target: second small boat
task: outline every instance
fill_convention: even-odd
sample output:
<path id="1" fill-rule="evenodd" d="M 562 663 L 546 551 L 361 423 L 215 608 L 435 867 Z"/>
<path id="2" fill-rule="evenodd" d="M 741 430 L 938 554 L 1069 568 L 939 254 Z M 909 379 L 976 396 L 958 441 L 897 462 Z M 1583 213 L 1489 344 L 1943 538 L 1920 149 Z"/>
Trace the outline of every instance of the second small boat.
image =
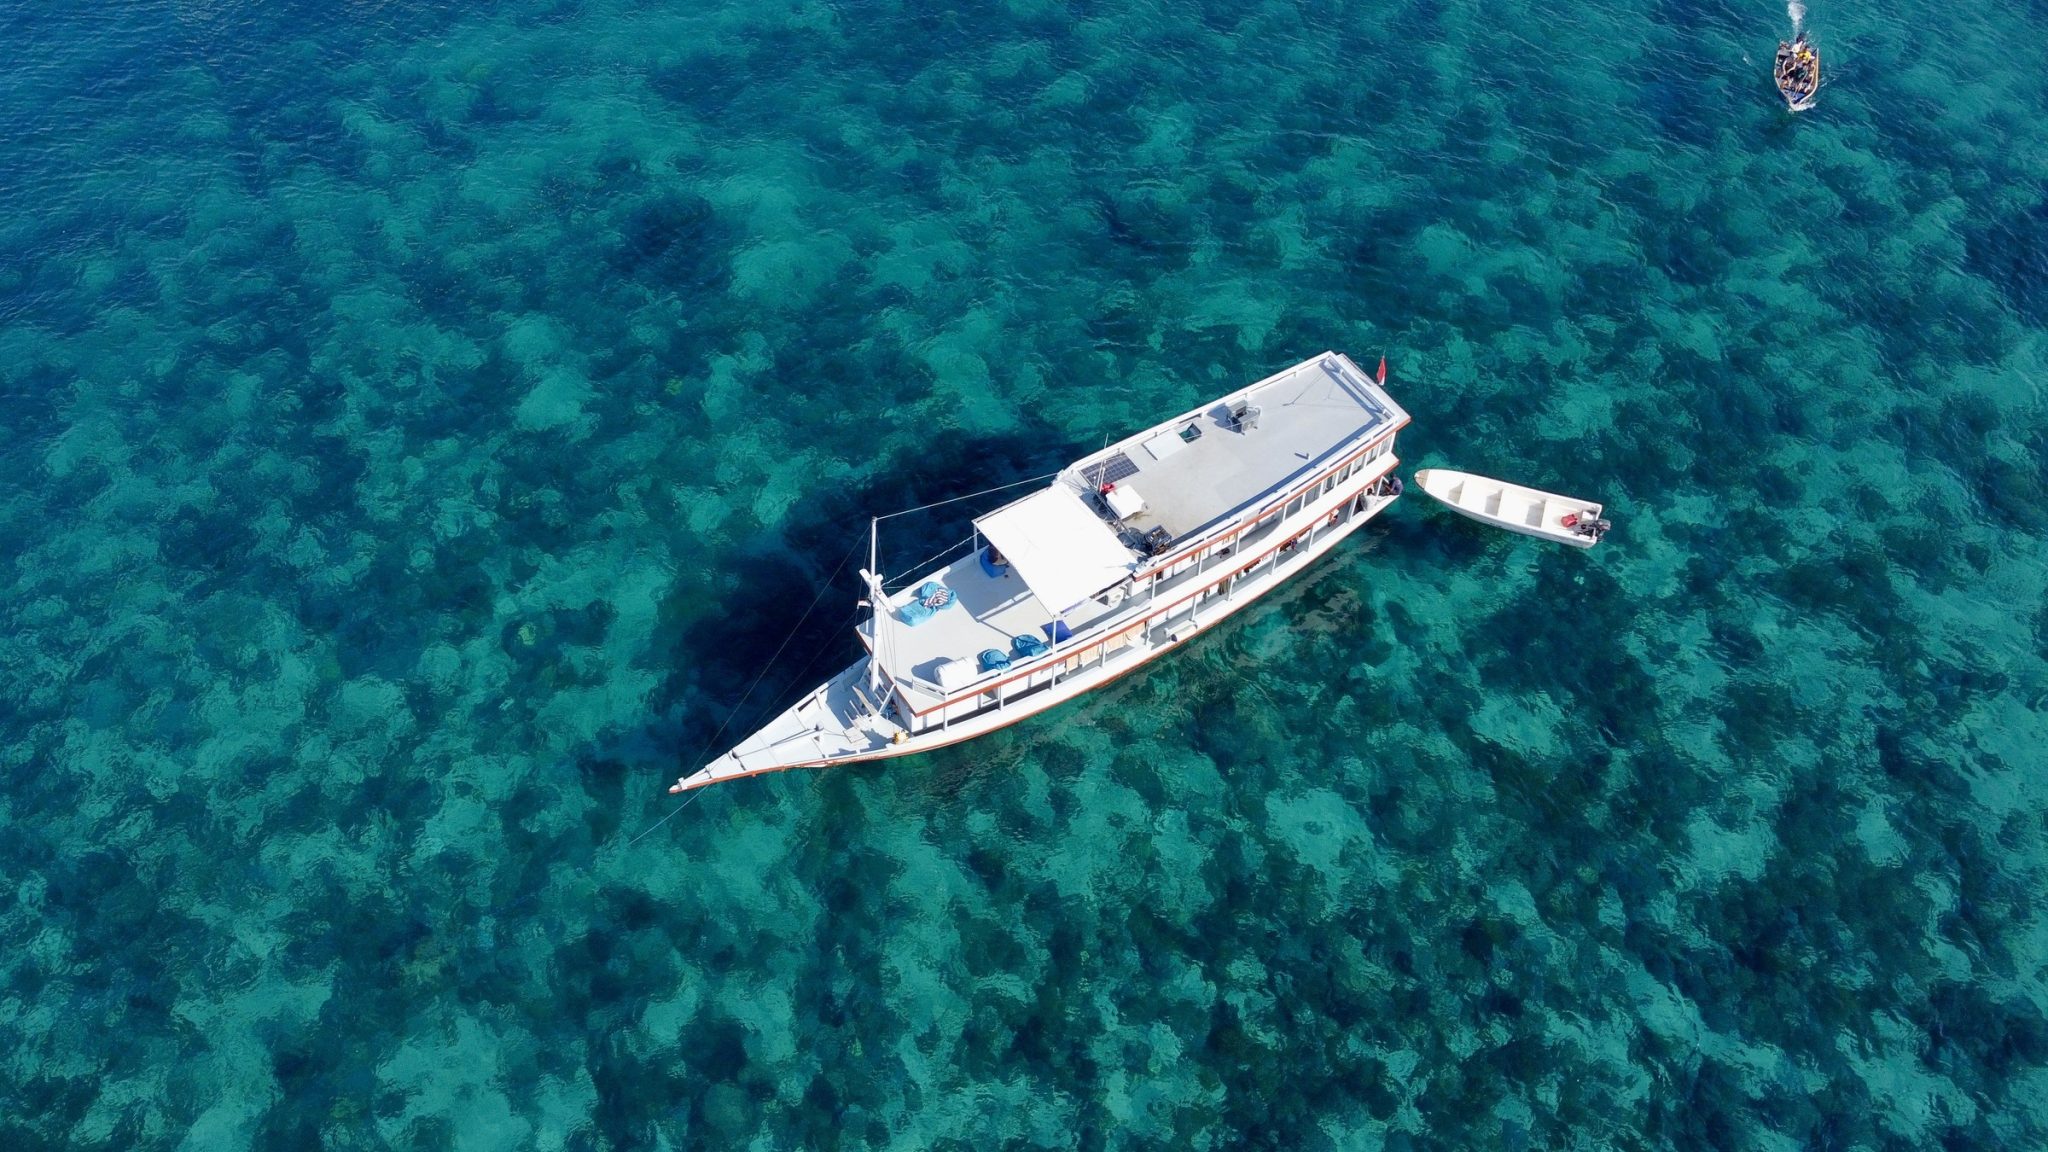
<path id="1" fill-rule="evenodd" d="M 1567 497 L 1464 472 L 1436 468 L 1417 471 L 1415 481 L 1425 493 L 1463 516 L 1521 534 L 1560 542 L 1586 549 L 1599 541 L 1612 524 L 1601 517 L 1602 504 Z"/>
<path id="2" fill-rule="evenodd" d="M 1799 112 L 1811 108 L 1815 102 L 1820 81 L 1820 60 L 1818 52 L 1808 39 L 1804 31 L 1799 31 L 1791 42 L 1780 42 L 1774 61 L 1774 80 L 1790 111 Z"/>

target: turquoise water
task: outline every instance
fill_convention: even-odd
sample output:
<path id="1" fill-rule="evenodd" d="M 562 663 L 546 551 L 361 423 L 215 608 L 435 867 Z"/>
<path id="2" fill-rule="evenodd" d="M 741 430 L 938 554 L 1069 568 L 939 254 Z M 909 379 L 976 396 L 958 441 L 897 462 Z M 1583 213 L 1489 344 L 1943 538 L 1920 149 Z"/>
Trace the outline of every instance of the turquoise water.
<path id="1" fill-rule="evenodd" d="M 1788 118 L 1767 79 L 1787 15 L 1772 3 L 915 4 L 293 3 L 0 1 L 0 583 L 0 1145 L 13 1149 L 2039 1148 L 2048 1145 L 2048 396 L 2048 10 L 2036 4 L 1812 6 L 1829 79 L 1814 113 Z M 850 658 L 851 549 L 869 515 L 1018 478 L 1327 347 L 1391 361 L 1406 463 L 1459 465 L 1604 499 L 1618 528 L 1590 555 L 1491 533 L 1406 499 L 1298 583 L 1142 676 L 1009 733 L 924 758 L 724 785 L 635 843 L 677 804 L 661 792 L 730 714 L 741 731 Z M 892 572 L 966 533 L 939 515 L 887 541 Z"/>

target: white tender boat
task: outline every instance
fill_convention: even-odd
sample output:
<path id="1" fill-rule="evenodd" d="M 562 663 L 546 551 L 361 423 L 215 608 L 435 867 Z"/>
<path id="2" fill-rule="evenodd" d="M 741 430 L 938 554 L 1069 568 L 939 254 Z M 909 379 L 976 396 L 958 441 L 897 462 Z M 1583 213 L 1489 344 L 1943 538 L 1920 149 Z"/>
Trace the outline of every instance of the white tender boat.
<path id="1" fill-rule="evenodd" d="M 1611 526 L 1601 517 L 1602 505 L 1460 471 L 1432 468 L 1417 471 L 1414 479 L 1425 493 L 1464 516 L 1520 534 L 1557 541 L 1581 548 L 1591 548 Z"/>
<path id="2" fill-rule="evenodd" d="M 872 524 L 866 619 L 856 630 L 868 654 L 711 763 L 677 780 L 672 793 L 770 771 L 844 764 L 918 753 L 980 736 L 1085 694 L 1185 643 L 1295 576 L 1396 499 L 1394 437 L 1410 419 L 1376 380 L 1343 354 L 1327 352 L 1245 388 L 1194 408 L 1074 462 L 1045 487 L 975 519 L 976 534 L 962 553 L 925 570 L 886 579 L 875 572 Z"/>

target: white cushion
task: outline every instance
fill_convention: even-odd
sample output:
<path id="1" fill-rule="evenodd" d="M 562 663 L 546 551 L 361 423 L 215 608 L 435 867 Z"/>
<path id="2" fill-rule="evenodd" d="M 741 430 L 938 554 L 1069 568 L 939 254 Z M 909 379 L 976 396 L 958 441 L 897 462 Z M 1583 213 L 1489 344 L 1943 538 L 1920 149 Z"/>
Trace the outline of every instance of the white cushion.
<path id="1" fill-rule="evenodd" d="M 1144 511 L 1146 504 L 1141 495 L 1130 485 L 1119 485 L 1105 494 L 1105 499 L 1113 514 L 1120 520 L 1125 520 Z"/>

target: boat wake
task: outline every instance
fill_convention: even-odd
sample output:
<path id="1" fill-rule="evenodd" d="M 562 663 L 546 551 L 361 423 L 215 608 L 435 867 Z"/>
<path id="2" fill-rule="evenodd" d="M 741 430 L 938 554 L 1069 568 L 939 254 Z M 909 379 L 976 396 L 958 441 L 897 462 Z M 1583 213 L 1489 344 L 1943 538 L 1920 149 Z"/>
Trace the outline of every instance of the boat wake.
<path id="1" fill-rule="evenodd" d="M 1792 23 L 1792 28 L 1795 35 L 1801 30 L 1806 12 L 1805 5 L 1798 0 L 1790 0 L 1787 9 L 1788 15 Z"/>

